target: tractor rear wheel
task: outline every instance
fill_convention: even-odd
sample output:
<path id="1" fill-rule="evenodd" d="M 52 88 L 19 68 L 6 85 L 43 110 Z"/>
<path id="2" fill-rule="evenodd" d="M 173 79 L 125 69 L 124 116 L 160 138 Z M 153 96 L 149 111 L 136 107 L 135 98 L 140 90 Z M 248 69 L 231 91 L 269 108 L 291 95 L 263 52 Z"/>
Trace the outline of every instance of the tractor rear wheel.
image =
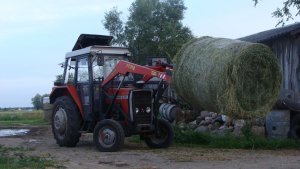
<path id="1" fill-rule="evenodd" d="M 66 96 L 63 96 L 56 99 L 53 107 L 52 122 L 52 131 L 54 135 L 54 137 L 58 145 L 60 146 L 75 147 L 78 142 L 81 135 L 79 132 L 81 126 L 82 120 L 82 119 L 76 105 L 75 104 L 71 98 Z"/>
<path id="2" fill-rule="evenodd" d="M 145 137 L 145 143 L 149 146 L 147 147 L 154 148 L 166 148 L 170 146 L 172 144 L 174 136 L 174 131 L 172 127 L 168 121 L 162 119 L 158 119 L 158 121 L 157 134 L 154 132 L 152 135 Z"/>
<path id="3" fill-rule="evenodd" d="M 105 119 L 97 123 L 97 124 L 94 130 L 93 137 L 94 142 L 96 146 L 99 151 L 108 152 L 114 152 L 120 150 L 124 144 L 125 135 L 124 131 L 122 127 L 117 121 L 109 119 Z"/>

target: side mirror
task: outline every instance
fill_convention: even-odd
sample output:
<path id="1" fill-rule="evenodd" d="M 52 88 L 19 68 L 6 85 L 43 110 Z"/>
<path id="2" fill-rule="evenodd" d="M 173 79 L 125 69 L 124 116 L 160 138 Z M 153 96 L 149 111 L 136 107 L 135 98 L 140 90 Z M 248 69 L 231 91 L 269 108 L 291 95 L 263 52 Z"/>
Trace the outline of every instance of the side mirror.
<path id="1" fill-rule="evenodd" d="M 104 66 L 104 57 L 102 53 L 96 55 L 98 56 L 97 59 L 97 65 L 100 66 Z"/>

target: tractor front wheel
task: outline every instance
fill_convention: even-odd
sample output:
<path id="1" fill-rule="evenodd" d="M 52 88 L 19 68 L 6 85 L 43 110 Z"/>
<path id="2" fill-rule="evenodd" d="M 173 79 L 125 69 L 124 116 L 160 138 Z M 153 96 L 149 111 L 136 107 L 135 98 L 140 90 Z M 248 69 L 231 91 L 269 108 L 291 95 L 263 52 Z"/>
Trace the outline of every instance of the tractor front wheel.
<path id="1" fill-rule="evenodd" d="M 145 137 L 145 143 L 149 146 L 147 147 L 154 148 L 166 148 L 170 146 L 172 144 L 174 136 L 174 131 L 172 127 L 168 121 L 162 119 L 158 119 L 158 123 L 157 130 L 159 130 L 155 132 L 151 135 Z"/>
<path id="2" fill-rule="evenodd" d="M 114 152 L 120 150 L 124 144 L 125 135 L 122 127 L 117 121 L 109 119 L 105 119 L 97 123 L 97 124 L 94 130 L 93 137 L 94 142 L 96 146 L 99 151 L 108 152 Z"/>
<path id="3" fill-rule="evenodd" d="M 58 145 L 60 146 L 75 147 L 78 142 L 81 135 L 79 132 L 81 126 L 82 120 L 82 119 L 77 108 L 77 107 L 71 98 L 66 96 L 62 96 L 62 97 L 57 98 L 55 102 L 53 107 L 52 122 L 52 131 L 54 135 L 54 137 Z"/>

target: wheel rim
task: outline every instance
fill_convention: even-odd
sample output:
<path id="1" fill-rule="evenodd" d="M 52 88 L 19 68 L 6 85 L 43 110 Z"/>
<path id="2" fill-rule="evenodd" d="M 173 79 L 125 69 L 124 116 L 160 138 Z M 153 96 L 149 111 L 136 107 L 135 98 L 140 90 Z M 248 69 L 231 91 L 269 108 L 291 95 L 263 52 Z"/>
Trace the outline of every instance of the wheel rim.
<path id="1" fill-rule="evenodd" d="M 61 134 L 61 136 L 65 134 L 67 127 L 67 118 L 66 111 L 61 107 L 59 107 L 55 113 L 54 120 L 54 127 L 56 131 L 57 131 L 60 136 Z"/>
<path id="2" fill-rule="evenodd" d="M 116 140 L 116 132 L 113 130 L 109 128 L 102 128 L 99 132 L 98 136 L 98 140 L 101 145 L 106 148 L 112 147 L 115 144 Z"/>

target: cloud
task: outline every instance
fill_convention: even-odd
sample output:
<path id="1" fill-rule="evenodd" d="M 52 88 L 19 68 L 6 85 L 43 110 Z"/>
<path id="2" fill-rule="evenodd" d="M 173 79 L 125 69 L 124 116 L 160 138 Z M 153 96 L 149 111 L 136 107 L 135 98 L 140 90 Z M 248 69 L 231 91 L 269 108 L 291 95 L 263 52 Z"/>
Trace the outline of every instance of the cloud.
<path id="1" fill-rule="evenodd" d="M 106 0 L 91 0 L 87 1 L 81 0 L 66 0 L 62 1 L 56 0 L 42 0 L 44 1 L 36 0 L 28 0 L 24 1 L 14 0 L 9 0 L 11 1 L 0 2 L 0 22 L 3 23 L 22 22 L 20 23 L 33 22 L 45 22 L 66 19 L 66 18 L 81 17 L 88 15 L 92 15 L 96 14 L 103 13 L 108 10 L 115 6 L 117 6 L 122 9 L 126 8 L 130 5 L 133 0 L 110 0 L 109 2 Z"/>
<path id="2" fill-rule="evenodd" d="M 31 106 L 31 98 L 38 93 L 41 94 L 49 93 L 51 92 L 51 88 L 53 84 L 53 78 L 47 77 L 23 77 L 21 78 L 10 78 L 0 79 L 1 83 L 0 84 L 0 107 L 16 107 Z"/>
<path id="3" fill-rule="evenodd" d="M 104 14 L 104 13 L 115 6 L 117 6 L 121 9 L 126 10 L 130 4 L 131 4 L 132 0 L 91 0 L 87 1 L 83 0 L 62 0 L 64 1 L 56 0 L 28 0 L 24 1 L 14 0 L 8 1 L 0 1 L 0 36 L 1 40 L 8 38 L 12 36 L 16 36 L 20 34 L 34 32 L 38 30 L 51 29 L 59 26 L 66 22 L 92 17 L 99 16 L 99 21 Z"/>

